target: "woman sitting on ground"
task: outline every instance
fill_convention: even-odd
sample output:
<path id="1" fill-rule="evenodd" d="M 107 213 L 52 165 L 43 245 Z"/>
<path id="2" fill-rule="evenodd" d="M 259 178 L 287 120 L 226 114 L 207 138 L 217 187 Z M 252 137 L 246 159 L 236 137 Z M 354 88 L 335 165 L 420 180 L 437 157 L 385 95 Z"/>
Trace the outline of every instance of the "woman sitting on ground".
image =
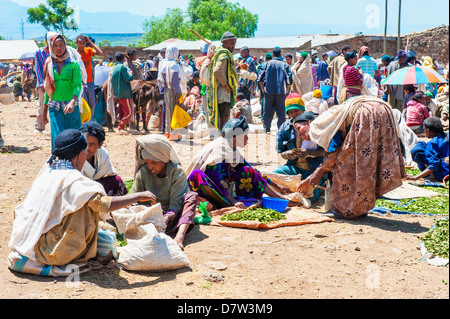
<path id="1" fill-rule="evenodd" d="M 444 132 L 443 126 L 440 118 L 436 117 L 430 117 L 424 121 L 424 128 L 426 137 L 432 139 L 427 143 L 423 141 L 416 144 L 416 145 L 411 151 L 413 159 L 418 165 L 422 173 L 416 176 L 408 176 L 407 178 L 411 180 L 417 180 L 422 178 L 431 177 L 442 183 L 445 176 L 449 175 L 449 133 Z"/>
<path id="2" fill-rule="evenodd" d="M 144 191 L 148 191 L 154 194 L 155 201 L 161 204 L 164 214 L 164 218 L 167 226 L 165 232 L 169 235 L 175 235 L 175 240 L 182 250 L 184 250 L 183 242 L 186 234 L 193 229 L 198 196 L 195 192 L 189 191 L 186 174 L 181 166 L 180 161 L 178 157 L 167 138 L 161 135 L 148 135 L 148 136 L 137 138 L 136 143 L 136 163 L 134 183 L 129 193 L 135 193 Z"/>
<path id="3" fill-rule="evenodd" d="M 87 158 L 82 170 L 83 174 L 91 179 L 96 181 L 104 187 L 105 191 L 108 196 L 122 196 L 127 194 L 127 189 L 123 181 L 117 172 L 110 159 L 109 153 L 103 145 L 106 134 L 102 126 L 95 122 L 87 122 L 81 125 L 80 132 L 84 133 L 88 141 Z"/>
<path id="4" fill-rule="evenodd" d="M 249 127 L 245 120 L 245 117 L 241 116 L 240 119 L 233 119 L 227 122 L 222 131 L 222 137 L 218 138 L 204 147 L 194 158 L 187 169 L 189 185 L 190 189 L 197 192 L 201 198 L 205 199 L 211 203 L 215 209 L 219 209 L 233 206 L 244 209 L 260 200 L 264 194 L 272 197 L 285 199 L 286 198 L 270 185 L 268 180 L 264 177 L 248 163 L 237 149 L 239 147 L 245 147 L 248 140 L 248 133 Z"/>

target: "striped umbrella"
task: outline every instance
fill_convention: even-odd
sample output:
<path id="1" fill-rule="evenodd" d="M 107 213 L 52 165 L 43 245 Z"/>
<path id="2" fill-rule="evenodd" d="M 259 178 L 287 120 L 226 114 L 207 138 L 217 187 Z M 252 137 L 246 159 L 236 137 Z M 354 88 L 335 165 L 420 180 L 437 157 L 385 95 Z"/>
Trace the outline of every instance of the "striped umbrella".
<path id="1" fill-rule="evenodd" d="M 427 67 L 406 67 L 398 70 L 393 73 L 383 81 L 382 81 L 381 85 L 399 85 L 418 84 L 441 83 L 445 83 L 447 82 L 440 74 L 433 70 Z"/>

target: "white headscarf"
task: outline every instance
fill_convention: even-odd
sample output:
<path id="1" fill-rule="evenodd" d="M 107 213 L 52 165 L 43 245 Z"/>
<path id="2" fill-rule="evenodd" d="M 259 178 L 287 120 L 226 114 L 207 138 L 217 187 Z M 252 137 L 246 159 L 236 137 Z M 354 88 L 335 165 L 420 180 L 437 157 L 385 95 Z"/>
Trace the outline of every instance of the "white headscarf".
<path id="1" fill-rule="evenodd" d="M 158 77 L 158 79 L 161 84 L 165 83 L 170 88 L 172 87 L 170 82 L 172 78 L 172 74 L 178 72 L 179 76 L 181 89 L 182 93 L 187 93 L 186 84 L 186 78 L 182 67 L 178 64 L 179 52 L 178 48 L 174 46 L 169 46 L 166 50 L 166 57 L 163 61 L 160 66 L 160 71 Z M 163 77 L 163 73 L 165 77 L 165 81 Z"/>

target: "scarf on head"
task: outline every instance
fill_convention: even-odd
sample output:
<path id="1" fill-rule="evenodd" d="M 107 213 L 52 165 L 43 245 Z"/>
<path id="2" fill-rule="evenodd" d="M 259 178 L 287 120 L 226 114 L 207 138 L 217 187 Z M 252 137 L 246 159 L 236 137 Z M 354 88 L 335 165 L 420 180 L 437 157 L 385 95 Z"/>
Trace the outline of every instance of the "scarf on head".
<path id="1" fill-rule="evenodd" d="M 424 56 L 423 63 L 424 67 L 430 68 L 430 69 L 434 70 L 434 66 L 432 58 L 428 56 L 426 56 L 425 58 Z"/>
<path id="2" fill-rule="evenodd" d="M 314 91 L 314 83 L 311 65 L 311 57 L 308 53 L 305 59 L 301 62 L 297 61 L 292 69 L 293 80 L 294 84 L 293 87 L 294 91 L 302 96 L 307 93 Z"/>
<path id="3" fill-rule="evenodd" d="M 172 146 L 170 142 L 165 136 L 153 134 L 142 137 L 136 139 L 135 169 L 135 177 L 139 170 L 142 166 L 146 165 L 145 160 L 152 160 L 166 163 L 171 162 L 178 164 L 181 163 L 179 158 Z"/>
<path id="4" fill-rule="evenodd" d="M 82 80 L 83 83 L 86 83 L 87 79 L 87 73 L 83 62 L 79 53 L 72 47 L 68 47 L 66 41 L 64 37 L 54 32 L 49 32 L 46 39 L 47 43 L 45 50 L 49 52 L 50 55 L 45 62 L 43 71 L 44 81 L 44 87 L 47 94 L 52 97 L 56 88 L 54 81 L 54 72 L 53 63 L 63 62 L 69 59 L 72 61 L 77 61 L 80 65 Z M 59 57 L 54 53 L 53 48 L 54 42 L 59 38 L 63 39 L 66 47 L 66 51 L 63 55 Z M 80 94 L 79 100 L 79 104 L 82 105 L 82 98 Z M 82 112 L 81 107 L 79 112 Z"/>
<path id="5" fill-rule="evenodd" d="M 178 64 L 179 52 L 178 48 L 174 46 L 171 46 L 166 49 L 166 58 L 162 62 L 160 66 L 160 71 L 158 75 L 158 80 L 160 83 L 164 83 L 170 88 L 172 88 L 172 84 L 171 82 L 173 73 L 178 73 L 180 81 L 180 86 L 182 93 L 186 94 L 186 77 L 183 68 Z M 163 77 L 163 73 L 165 76 L 165 81 Z"/>
<path id="6" fill-rule="evenodd" d="M 369 55 L 369 48 L 366 46 L 362 46 L 359 51 L 358 56 L 358 60 L 363 56 L 366 51 Z"/>

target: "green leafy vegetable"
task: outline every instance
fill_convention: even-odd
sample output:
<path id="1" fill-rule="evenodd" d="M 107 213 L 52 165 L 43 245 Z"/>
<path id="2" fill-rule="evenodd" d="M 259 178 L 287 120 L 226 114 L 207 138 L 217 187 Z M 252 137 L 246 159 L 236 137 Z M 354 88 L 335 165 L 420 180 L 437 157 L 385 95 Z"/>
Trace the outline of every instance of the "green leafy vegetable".
<path id="1" fill-rule="evenodd" d="M 428 233 L 421 237 L 421 239 L 425 246 L 428 252 L 432 253 L 437 256 L 443 258 L 449 258 L 449 219 L 443 219 L 437 221 L 432 229 Z"/>
<path id="2" fill-rule="evenodd" d="M 449 198 L 446 196 L 436 196 L 438 197 L 428 198 L 404 199 L 398 201 L 379 199 L 376 202 L 376 206 L 397 211 L 412 212 L 416 213 L 429 214 L 448 214 L 449 208 Z"/>
<path id="3" fill-rule="evenodd" d="M 222 221 L 258 221 L 266 224 L 270 222 L 275 221 L 286 219 L 285 215 L 275 210 L 270 209 L 258 208 L 248 209 L 240 212 L 227 214 L 223 215 L 221 218 Z"/>
<path id="4" fill-rule="evenodd" d="M 134 183 L 134 180 L 126 180 L 128 181 L 124 181 L 124 183 L 126 187 L 128 192 L 129 192 Z"/>

